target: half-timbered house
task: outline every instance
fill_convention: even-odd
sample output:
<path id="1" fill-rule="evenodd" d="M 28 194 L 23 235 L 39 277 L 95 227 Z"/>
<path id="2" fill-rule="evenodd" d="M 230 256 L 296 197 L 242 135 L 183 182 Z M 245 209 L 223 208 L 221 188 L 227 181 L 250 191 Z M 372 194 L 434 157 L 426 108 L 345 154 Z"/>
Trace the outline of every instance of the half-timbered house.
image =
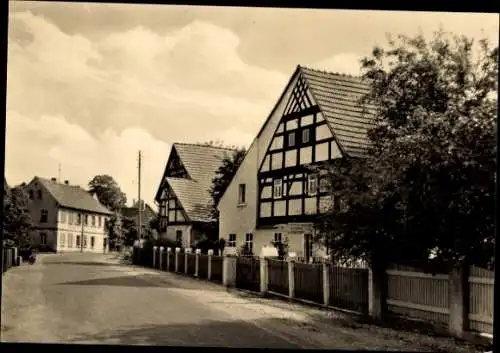
<path id="1" fill-rule="evenodd" d="M 360 78 L 315 70 L 298 66 L 267 120 L 254 140 L 237 172 L 218 205 L 220 213 L 220 236 L 229 239 L 234 246 L 251 245 L 256 253 L 264 246 L 274 242 L 288 243 L 288 250 L 304 257 L 321 256 L 325 250 L 313 243 L 314 233 L 313 221 L 316 215 L 326 209 L 332 203 L 320 174 L 313 174 L 308 166 L 344 157 L 362 157 L 368 145 L 367 130 L 372 123 L 373 107 L 362 106 L 359 99 L 369 91 L 369 85 Z M 240 203 L 242 189 L 246 191 L 245 203 Z"/>
<path id="2" fill-rule="evenodd" d="M 209 233 L 215 220 L 213 216 L 213 204 L 209 190 L 217 170 L 221 165 L 224 157 L 229 157 L 234 151 L 230 149 L 198 144 L 174 143 L 171 150 L 161 181 L 156 194 L 155 200 L 159 207 L 160 237 L 166 238 L 171 241 L 181 243 L 183 247 L 188 247 L 198 240 L 205 238 L 217 237 L 217 228 L 214 235 Z"/>

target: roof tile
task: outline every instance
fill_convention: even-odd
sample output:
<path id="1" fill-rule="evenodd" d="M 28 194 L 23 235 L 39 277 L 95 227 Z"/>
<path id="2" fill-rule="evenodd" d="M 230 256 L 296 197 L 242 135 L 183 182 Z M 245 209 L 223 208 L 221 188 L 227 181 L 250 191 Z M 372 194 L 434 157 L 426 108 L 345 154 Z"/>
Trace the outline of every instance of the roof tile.
<path id="1" fill-rule="evenodd" d="M 300 67 L 301 73 L 305 79 L 310 90 L 335 135 L 344 151 L 353 156 L 359 156 L 364 154 L 370 143 L 367 134 L 368 129 L 374 125 L 375 106 L 367 104 L 363 106 L 359 100 L 370 91 L 370 83 L 362 78 L 315 70 L 304 67 Z"/>
<path id="2" fill-rule="evenodd" d="M 110 211 L 91 195 L 90 193 L 79 186 L 63 184 L 47 179 L 39 177 L 35 177 L 39 181 L 56 200 L 61 206 L 75 209 L 94 212 L 104 214 L 112 214 L 112 212 Z"/>
<path id="3" fill-rule="evenodd" d="M 231 156 L 234 150 L 225 148 L 196 144 L 178 143 L 174 143 L 173 147 L 177 152 L 191 179 L 175 178 L 167 178 L 168 183 L 172 189 L 191 221 L 200 222 L 208 222 L 212 221 L 211 212 L 212 199 L 209 191 L 212 184 L 212 180 L 215 176 L 217 170 L 221 165 L 224 158 Z"/>

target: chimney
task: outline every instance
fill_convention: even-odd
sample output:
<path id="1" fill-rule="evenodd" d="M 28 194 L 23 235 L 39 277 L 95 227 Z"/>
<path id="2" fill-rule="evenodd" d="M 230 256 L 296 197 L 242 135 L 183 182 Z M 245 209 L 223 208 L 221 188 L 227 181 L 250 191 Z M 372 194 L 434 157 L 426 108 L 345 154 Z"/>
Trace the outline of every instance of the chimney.
<path id="1" fill-rule="evenodd" d="M 56 182 L 57 179 L 54 177 L 52 177 L 51 180 L 52 182 Z"/>
<path id="2" fill-rule="evenodd" d="M 67 180 L 65 180 L 64 183 L 65 185 L 69 185 L 69 181 Z"/>

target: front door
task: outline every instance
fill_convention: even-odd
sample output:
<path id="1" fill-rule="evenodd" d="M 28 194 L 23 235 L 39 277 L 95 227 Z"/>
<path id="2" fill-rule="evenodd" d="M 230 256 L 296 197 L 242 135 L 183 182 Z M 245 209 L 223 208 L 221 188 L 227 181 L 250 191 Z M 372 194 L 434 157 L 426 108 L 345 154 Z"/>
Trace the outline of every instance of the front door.
<path id="1" fill-rule="evenodd" d="M 312 259 L 313 247 L 313 243 L 312 234 L 304 234 L 304 257 L 306 262 L 309 263 Z"/>

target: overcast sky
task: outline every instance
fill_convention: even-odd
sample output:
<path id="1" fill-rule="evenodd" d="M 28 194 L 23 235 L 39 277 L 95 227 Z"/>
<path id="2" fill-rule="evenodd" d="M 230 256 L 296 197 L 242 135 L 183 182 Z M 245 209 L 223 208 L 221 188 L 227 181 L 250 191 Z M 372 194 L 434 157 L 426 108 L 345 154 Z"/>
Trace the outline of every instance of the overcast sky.
<path id="1" fill-rule="evenodd" d="M 248 146 L 273 106 L 297 64 L 350 74 L 359 74 L 359 58 L 369 53 L 375 44 L 386 44 L 386 33 L 415 35 L 420 30 L 427 36 L 439 28 L 473 37 L 487 36 L 498 46 L 498 15 L 492 14 L 417 13 L 358 11 L 207 7 L 183 6 L 11 2 L 9 20 L 6 151 L 6 178 L 11 185 L 30 181 L 33 176 L 56 177 L 61 163 L 61 178 L 84 187 L 95 174 L 110 174 L 117 180 L 130 201 L 137 197 L 137 150 L 143 150 L 142 192 L 144 197 L 151 205 L 173 142 L 197 142 L 219 139 L 228 143 Z"/>

